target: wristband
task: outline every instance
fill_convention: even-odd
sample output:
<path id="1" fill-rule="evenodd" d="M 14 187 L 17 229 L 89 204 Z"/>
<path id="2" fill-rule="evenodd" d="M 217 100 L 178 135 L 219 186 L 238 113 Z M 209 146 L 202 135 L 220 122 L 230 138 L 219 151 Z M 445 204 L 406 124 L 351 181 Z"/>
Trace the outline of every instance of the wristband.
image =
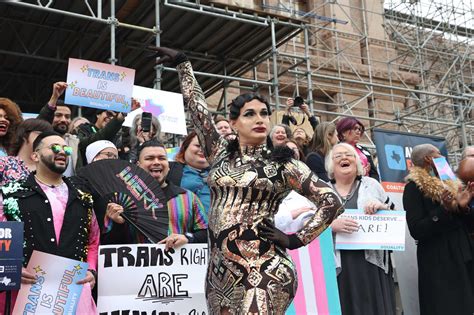
<path id="1" fill-rule="evenodd" d="M 191 233 L 188 232 L 184 234 L 187 239 L 188 239 L 188 243 L 194 243 L 194 240 L 195 238 L 193 233 Z"/>

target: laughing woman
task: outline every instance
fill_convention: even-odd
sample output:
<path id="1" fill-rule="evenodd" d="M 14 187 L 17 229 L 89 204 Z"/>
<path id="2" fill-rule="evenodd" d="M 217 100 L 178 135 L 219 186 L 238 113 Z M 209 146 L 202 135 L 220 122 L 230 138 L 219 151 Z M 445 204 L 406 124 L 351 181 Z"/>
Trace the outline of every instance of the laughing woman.
<path id="1" fill-rule="evenodd" d="M 16 103 L 7 98 L 0 98 L 0 157 L 10 155 L 10 147 L 12 143 L 12 139 L 15 134 L 16 127 L 23 121 L 21 111 Z"/>
<path id="2" fill-rule="evenodd" d="M 388 251 L 378 250 L 336 250 L 338 283 L 342 314 L 361 315 L 376 315 L 380 314 L 389 315 L 395 314 L 395 302 L 393 272 Z M 344 202 L 346 209 L 363 209 L 366 214 L 373 214 L 380 210 L 391 210 L 395 206 L 390 201 L 380 184 L 374 179 L 363 175 L 363 167 L 358 154 L 353 146 L 341 142 L 333 147 L 326 160 L 326 168 L 331 179 L 331 184 Z M 334 233 L 351 233 L 358 230 L 358 225 L 356 221 L 346 218 L 337 218 L 331 225 Z"/>
<path id="3" fill-rule="evenodd" d="M 211 166 L 208 181 L 211 191 L 211 207 L 209 215 L 210 260 L 206 281 L 206 296 L 211 314 L 283 314 L 295 295 L 297 284 L 294 265 L 286 252 L 286 248 L 293 249 L 306 245 L 323 232 L 340 212 L 341 204 L 335 192 L 313 174 L 304 163 L 291 158 L 292 152 L 286 147 L 276 149 L 274 153 L 266 149 L 266 140 L 270 123 L 270 108 L 264 99 L 255 94 L 243 94 L 232 101 L 229 107 L 231 124 L 237 135 L 236 139 L 228 141 L 217 133 L 211 114 L 207 109 L 204 95 L 194 76 L 191 64 L 183 53 L 164 48 L 153 48 L 160 57 L 159 63 L 170 61 L 176 66 L 179 74 L 182 93 L 204 153 Z M 281 201 L 289 194 L 291 190 L 295 190 L 315 203 L 318 210 L 308 221 L 299 233 L 287 235 L 276 229 L 273 224 L 275 214 Z"/>

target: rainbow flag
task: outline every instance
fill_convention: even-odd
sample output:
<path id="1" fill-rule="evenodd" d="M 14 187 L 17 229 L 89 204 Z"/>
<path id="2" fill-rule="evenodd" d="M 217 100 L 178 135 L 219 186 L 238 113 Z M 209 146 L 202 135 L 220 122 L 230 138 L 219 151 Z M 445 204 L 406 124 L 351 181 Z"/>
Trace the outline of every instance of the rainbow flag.
<path id="1" fill-rule="evenodd" d="M 336 274 L 336 268 L 334 258 L 332 232 L 329 227 L 325 232 L 307 246 L 289 252 L 296 266 L 298 275 L 298 289 L 295 297 L 285 315 L 299 314 L 318 315 L 340 315 L 341 311 Z"/>

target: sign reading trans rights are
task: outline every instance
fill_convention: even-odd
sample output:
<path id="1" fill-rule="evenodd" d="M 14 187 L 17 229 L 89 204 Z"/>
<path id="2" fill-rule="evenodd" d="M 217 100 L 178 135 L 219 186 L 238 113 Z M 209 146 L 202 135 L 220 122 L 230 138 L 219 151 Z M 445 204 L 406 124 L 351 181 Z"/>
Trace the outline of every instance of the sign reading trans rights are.
<path id="1" fill-rule="evenodd" d="M 405 211 L 379 211 L 372 215 L 364 214 L 363 210 L 347 210 L 339 217 L 354 219 L 359 225 L 358 231 L 350 234 L 346 233 L 337 233 L 335 238 L 336 242 L 336 249 L 353 250 L 365 249 L 374 250 L 384 250 L 405 251 L 405 230 L 406 222 Z"/>
<path id="2" fill-rule="evenodd" d="M 204 289 L 205 278 L 208 260 L 207 244 L 189 244 L 166 252 L 164 245 L 148 244 L 140 244 L 138 245 L 114 245 L 100 246 L 99 253 L 99 284 L 98 310 L 100 315 L 113 314 L 140 314 L 144 313 L 151 314 L 177 314 L 206 315 L 207 311 Z"/>

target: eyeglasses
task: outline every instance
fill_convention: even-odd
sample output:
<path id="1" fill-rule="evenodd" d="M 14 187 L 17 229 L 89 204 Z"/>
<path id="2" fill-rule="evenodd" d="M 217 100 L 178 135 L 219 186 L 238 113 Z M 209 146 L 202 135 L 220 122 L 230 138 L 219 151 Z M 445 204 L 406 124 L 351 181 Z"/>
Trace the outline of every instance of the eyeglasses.
<path id="1" fill-rule="evenodd" d="M 335 160 L 339 160 L 345 157 L 354 157 L 356 156 L 352 153 L 348 152 L 341 152 L 343 153 L 338 153 L 332 156 L 334 157 L 331 157 Z"/>
<path id="2" fill-rule="evenodd" d="M 364 132 L 363 128 L 360 127 L 360 126 L 356 126 L 352 128 L 352 131 L 357 132 L 358 130 L 361 134 L 362 133 Z"/>
<path id="3" fill-rule="evenodd" d="M 62 151 L 64 151 L 65 155 L 69 156 L 72 155 L 73 151 L 73 150 L 71 146 L 64 145 L 62 146 L 58 144 L 53 144 L 47 147 L 45 147 L 51 149 L 54 154 L 57 154 L 61 152 Z M 37 152 L 39 150 L 38 148 Z"/>
<path id="4" fill-rule="evenodd" d="M 97 155 L 101 155 L 107 157 L 109 159 L 118 159 L 118 157 L 115 153 L 111 152 L 101 152 Z"/>

